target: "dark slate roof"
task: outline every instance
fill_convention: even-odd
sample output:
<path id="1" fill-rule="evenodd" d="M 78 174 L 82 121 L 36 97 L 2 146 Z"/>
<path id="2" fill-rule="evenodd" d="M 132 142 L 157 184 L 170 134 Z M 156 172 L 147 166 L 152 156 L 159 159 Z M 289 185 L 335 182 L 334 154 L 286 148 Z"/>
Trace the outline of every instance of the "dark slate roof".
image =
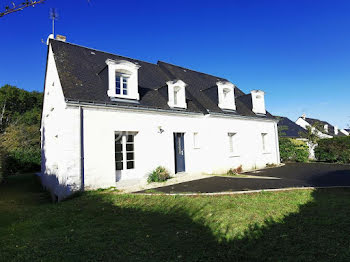
<path id="1" fill-rule="evenodd" d="M 66 101 L 75 101 L 122 106 L 158 109 L 176 111 L 183 111 L 206 114 L 210 113 L 229 114 L 260 117 L 273 119 L 274 117 L 267 112 L 266 116 L 260 116 L 255 114 L 252 110 L 251 97 L 235 87 L 236 104 L 237 110 L 233 112 L 224 110 L 218 107 L 218 97 L 216 85 L 216 81 L 227 81 L 226 79 L 202 73 L 174 65 L 159 61 L 155 64 L 117 55 L 112 54 L 64 42 L 51 39 L 50 41 L 63 91 Z M 134 103 L 126 101 L 112 101 L 107 94 L 108 86 L 106 59 L 116 60 L 121 59 L 140 65 L 138 72 L 140 98 L 139 103 Z M 167 81 L 176 79 L 180 79 L 187 84 L 186 89 L 186 95 L 187 109 L 173 109 L 168 106 Z"/>
<path id="2" fill-rule="evenodd" d="M 300 138 L 303 137 L 299 134 L 301 133 L 305 133 L 306 131 L 302 127 L 298 125 L 294 122 L 289 119 L 290 118 L 279 116 L 274 116 L 279 120 L 278 124 L 279 130 L 279 135 L 282 137 L 296 138 Z"/>
<path id="3" fill-rule="evenodd" d="M 331 136 L 346 136 L 341 132 L 340 132 L 338 127 L 338 135 L 335 135 L 334 130 L 334 126 L 325 121 L 320 120 L 311 118 L 305 118 L 305 121 L 312 125 L 314 124 L 318 124 L 321 125 L 321 129 L 323 130 L 318 130 L 325 134 L 327 134 Z M 324 125 L 328 125 L 328 133 L 323 129 Z"/>

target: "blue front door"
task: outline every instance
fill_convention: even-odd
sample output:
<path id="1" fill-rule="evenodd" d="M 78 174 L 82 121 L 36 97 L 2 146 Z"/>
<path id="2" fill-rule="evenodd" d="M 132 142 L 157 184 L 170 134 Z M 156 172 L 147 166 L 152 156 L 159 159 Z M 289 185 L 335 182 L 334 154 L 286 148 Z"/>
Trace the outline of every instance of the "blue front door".
<path id="1" fill-rule="evenodd" d="M 184 142 L 184 133 L 174 133 L 174 144 L 175 162 L 175 173 L 181 172 L 185 172 L 185 161 Z"/>

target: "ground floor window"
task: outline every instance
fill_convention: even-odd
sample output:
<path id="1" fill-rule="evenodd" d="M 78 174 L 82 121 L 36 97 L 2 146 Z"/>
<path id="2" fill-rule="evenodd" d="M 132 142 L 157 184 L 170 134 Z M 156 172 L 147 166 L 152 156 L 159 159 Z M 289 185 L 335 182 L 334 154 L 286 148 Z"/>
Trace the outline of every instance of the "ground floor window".
<path id="1" fill-rule="evenodd" d="M 262 150 L 263 152 L 267 152 L 267 133 L 261 133 L 262 141 Z"/>
<path id="2" fill-rule="evenodd" d="M 228 146 L 229 154 L 232 155 L 237 154 L 236 139 L 236 133 L 234 133 L 230 132 L 229 134 L 228 132 Z"/>
<path id="3" fill-rule="evenodd" d="M 135 148 L 134 142 L 136 133 L 130 132 L 116 132 L 115 135 L 115 156 L 116 170 L 120 170 L 133 169 L 135 166 L 134 148 Z"/>

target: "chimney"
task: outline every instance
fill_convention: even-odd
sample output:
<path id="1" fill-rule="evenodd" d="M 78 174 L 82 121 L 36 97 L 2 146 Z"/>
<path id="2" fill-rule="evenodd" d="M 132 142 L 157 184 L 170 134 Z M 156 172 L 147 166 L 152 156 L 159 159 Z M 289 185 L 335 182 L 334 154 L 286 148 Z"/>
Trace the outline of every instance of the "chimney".
<path id="1" fill-rule="evenodd" d="M 337 135 L 338 135 L 339 131 L 337 126 L 334 126 L 334 134 Z"/>
<path id="2" fill-rule="evenodd" d="M 302 116 L 302 117 L 305 121 L 306 118 L 306 116 L 305 112 Z"/>
<path id="3" fill-rule="evenodd" d="M 257 114 L 261 114 L 265 115 L 266 113 L 265 105 L 265 101 L 264 97 L 265 93 L 263 91 L 259 90 L 253 90 L 251 91 L 252 105 L 252 111 Z"/>
<path id="4" fill-rule="evenodd" d="M 66 36 L 61 35 L 57 34 L 56 36 L 56 40 L 63 41 L 61 42 L 66 42 Z"/>

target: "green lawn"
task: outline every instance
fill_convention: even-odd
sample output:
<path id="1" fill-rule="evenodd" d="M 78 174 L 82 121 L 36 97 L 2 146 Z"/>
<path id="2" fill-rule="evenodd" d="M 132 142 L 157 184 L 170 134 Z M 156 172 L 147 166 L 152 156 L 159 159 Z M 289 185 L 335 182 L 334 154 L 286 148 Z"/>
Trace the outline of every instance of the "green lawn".
<path id="1" fill-rule="evenodd" d="M 51 204 L 47 194 L 41 190 L 33 175 L 24 175 L 10 178 L 6 185 L 0 185 L 0 261 L 208 261 L 350 261 L 350 189 L 308 190 L 228 196 L 159 196 L 119 195 L 104 191 L 96 192 L 87 192 L 73 199 L 56 204 Z"/>

